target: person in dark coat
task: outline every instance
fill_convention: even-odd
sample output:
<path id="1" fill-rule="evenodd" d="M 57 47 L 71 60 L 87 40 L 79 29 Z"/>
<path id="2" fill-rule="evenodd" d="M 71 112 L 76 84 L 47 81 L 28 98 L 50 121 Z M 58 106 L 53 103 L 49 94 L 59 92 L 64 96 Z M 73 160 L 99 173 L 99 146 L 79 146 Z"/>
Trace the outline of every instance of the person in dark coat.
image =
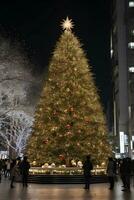
<path id="1" fill-rule="evenodd" d="M 124 172 L 125 164 L 126 160 L 125 162 L 125 158 L 123 158 L 120 163 L 120 176 L 123 184 L 122 187 L 126 188 L 126 181 Z"/>
<path id="2" fill-rule="evenodd" d="M 108 160 L 107 170 L 107 174 L 110 186 L 109 188 L 111 191 L 114 187 L 115 180 L 116 170 L 115 163 L 112 157 L 109 157 Z"/>
<path id="3" fill-rule="evenodd" d="M 127 157 L 128 158 L 125 158 L 123 167 L 122 172 L 122 174 L 124 178 L 125 184 L 124 185 L 124 189 L 121 190 L 124 191 L 130 191 L 130 178 L 132 169 L 131 166 L 132 168 L 131 162 L 131 158 Z"/>
<path id="4" fill-rule="evenodd" d="M 85 181 L 85 185 L 84 189 L 85 189 L 89 190 L 90 186 L 91 174 L 91 170 L 93 169 L 93 165 L 90 159 L 90 155 L 88 155 L 87 154 L 86 159 L 83 164 L 84 176 Z"/>
<path id="5" fill-rule="evenodd" d="M 24 156 L 24 158 L 20 165 L 20 170 L 22 177 L 22 181 L 23 187 L 27 187 L 28 185 L 28 178 L 30 166 L 29 162 L 27 160 L 27 156 Z"/>
<path id="6" fill-rule="evenodd" d="M 133 188 L 134 186 L 134 160 L 132 160 L 131 163 L 131 168 L 132 180 Z"/>

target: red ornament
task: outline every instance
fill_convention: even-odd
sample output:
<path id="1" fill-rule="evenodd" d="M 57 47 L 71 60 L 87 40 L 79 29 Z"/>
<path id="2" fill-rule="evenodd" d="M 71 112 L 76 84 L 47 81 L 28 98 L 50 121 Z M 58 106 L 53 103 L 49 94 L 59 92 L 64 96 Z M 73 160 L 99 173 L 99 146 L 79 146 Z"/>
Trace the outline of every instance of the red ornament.
<path id="1" fill-rule="evenodd" d="M 47 139 L 42 142 L 45 144 L 49 143 L 48 142 L 48 139 Z"/>
<path id="2" fill-rule="evenodd" d="M 59 157 L 60 160 L 65 160 L 65 159 L 64 155 L 60 154 Z"/>
<path id="3" fill-rule="evenodd" d="M 87 125 L 90 121 L 91 120 L 87 117 L 85 117 L 85 122 Z"/>
<path id="4" fill-rule="evenodd" d="M 72 128 L 71 127 L 70 124 L 67 124 L 66 127 L 68 129 Z"/>

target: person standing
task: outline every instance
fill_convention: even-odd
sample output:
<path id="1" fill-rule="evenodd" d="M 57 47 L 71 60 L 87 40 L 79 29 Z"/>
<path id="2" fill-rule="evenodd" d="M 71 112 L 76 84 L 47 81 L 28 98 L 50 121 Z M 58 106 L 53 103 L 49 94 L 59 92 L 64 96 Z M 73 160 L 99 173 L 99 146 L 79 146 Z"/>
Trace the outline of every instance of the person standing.
<path id="1" fill-rule="evenodd" d="M 116 172 L 115 165 L 114 161 L 112 157 L 110 157 L 108 158 L 107 173 L 110 185 L 109 189 L 112 190 L 114 188 L 115 178 Z"/>
<path id="2" fill-rule="evenodd" d="M 90 159 L 90 155 L 88 155 L 87 154 L 86 159 L 83 164 L 84 176 L 85 181 L 85 185 L 84 189 L 85 189 L 89 190 L 90 186 L 91 174 L 91 170 L 93 169 L 93 165 Z"/>
<path id="3" fill-rule="evenodd" d="M 120 163 L 120 176 L 123 184 L 122 187 L 126 188 L 126 181 L 124 173 L 125 165 L 125 161 L 126 163 L 125 158 L 123 158 Z"/>
<path id="4" fill-rule="evenodd" d="M 28 178 L 30 166 L 30 164 L 27 160 L 27 156 L 24 156 L 23 160 L 20 164 L 20 169 L 22 177 L 22 181 L 23 187 L 27 187 L 28 185 Z"/>
<path id="5" fill-rule="evenodd" d="M 132 160 L 131 163 L 131 168 L 132 180 L 132 184 L 134 188 L 134 160 Z"/>
<path id="6" fill-rule="evenodd" d="M 14 188 L 14 183 L 15 179 L 18 174 L 18 164 L 17 166 L 16 160 L 13 160 L 11 164 L 11 179 L 10 177 L 11 181 L 10 186 L 12 188 Z"/>
<path id="7" fill-rule="evenodd" d="M 9 173 L 11 172 L 10 169 L 11 164 L 9 158 L 6 162 L 6 170 L 7 168 L 6 173 L 6 177 L 9 177 L 9 179 L 11 174 Z"/>
<path id="8" fill-rule="evenodd" d="M 124 191 L 130 191 L 130 179 L 132 168 L 131 158 L 127 157 L 128 158 L 125 158 L 124 166 L 122 172 L 125 182 L 124 189 L 121 190 Z"/>

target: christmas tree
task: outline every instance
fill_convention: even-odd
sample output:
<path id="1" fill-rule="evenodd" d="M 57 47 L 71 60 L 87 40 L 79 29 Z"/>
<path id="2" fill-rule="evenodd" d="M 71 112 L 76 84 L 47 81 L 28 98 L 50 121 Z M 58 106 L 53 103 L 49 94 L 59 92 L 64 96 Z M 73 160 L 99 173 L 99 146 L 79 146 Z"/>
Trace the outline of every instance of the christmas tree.
<path id="1" fill-rule="evenodd" d="M 98 164 L 104 161 L 110 153 L 109 145 L 107 139 L 107 134 L 106 121 L 94 81 L 92 72 L 85 55 L 77 38 L 71 31 L 73 25 L 72 21 L 67 18 L 62 24 L 64 30 L 56 46 L 49 67 L 48 77 L 45 83 L 35 114 L 35 119 L 32 136 L 29 140 L 28 147 L 28 155 L 31 161 L 35 161 L 40 165 L 46 162 L 51 163 L 59 163 L 64 162 L 68 165 L 71 160 L 82 160 L 84 155 L 91 154 L 91 156 Z"/>

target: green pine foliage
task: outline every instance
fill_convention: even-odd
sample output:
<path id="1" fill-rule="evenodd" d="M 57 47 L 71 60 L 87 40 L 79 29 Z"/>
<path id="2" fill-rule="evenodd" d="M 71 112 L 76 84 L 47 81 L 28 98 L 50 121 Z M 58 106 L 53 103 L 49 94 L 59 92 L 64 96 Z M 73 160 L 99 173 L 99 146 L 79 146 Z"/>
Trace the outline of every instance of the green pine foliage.
<path id="1" fill-rule="evenodd" d="M 88 63 L 88 61 L 79 41 L 71 31 L 64 31 L 56 45 L 49 67 L 48 79 L 45 81 L 42 93 L 35 114 L 35 119 L 32 136 L 29 140 L 27 152 L 31 162 L 34 161 L 39 165 L 46 163 L 57 163 L 55 164 L 65 163 L 67 166 L 73 158 L 75 161 L 82 160 L 84 155 L 90 154 L 96 163 L 100 164 L 111 154 L 111 149 L 109 146 L 107 138 L 107 132 L 106 121 L 97 91 L 91 70 L 91 67 Z"/>

